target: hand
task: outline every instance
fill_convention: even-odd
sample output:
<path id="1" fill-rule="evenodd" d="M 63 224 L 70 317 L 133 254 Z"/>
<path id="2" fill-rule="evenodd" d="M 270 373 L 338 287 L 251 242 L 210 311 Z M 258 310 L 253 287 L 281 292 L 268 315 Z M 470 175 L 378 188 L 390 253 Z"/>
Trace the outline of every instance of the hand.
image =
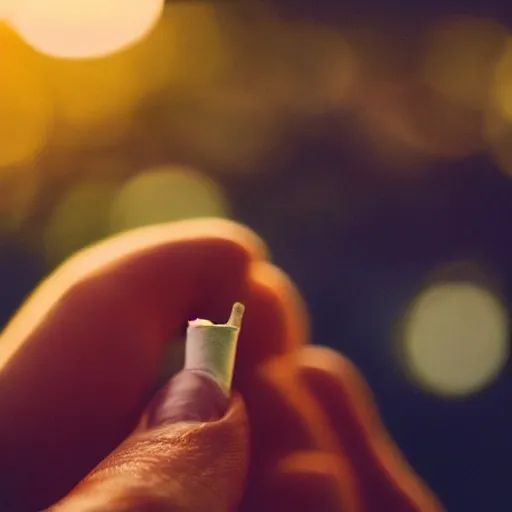
<path id="1" fill-rule="evenodd" d="M 78 254 L 46 280 L 18 313 L 0 337 L 0 496 L 9 512 L 40 510 L 68 495 L 53 507 L 53 511 L 188 511 L 278 511 L 369 512 L 442 511 L 442 507 L 408 467 L 383 429 L 362 378 L 350 362 L 328 349 L 306 345 L 309 335 L 304 306 L 288 278 L 265 260 L 265 247 L 255 235 L 234 223 L 219 221 L 191 221 L 146 228 L 122 235 Z M 247 305 L 237 359 L 234 396 L 227 414 L 219 421 L 197 425 L 181 423 L 134 430 L 149 400 L 167 343 L 191 317 L 200 317 L 222 322 L 237 299 Z"/>

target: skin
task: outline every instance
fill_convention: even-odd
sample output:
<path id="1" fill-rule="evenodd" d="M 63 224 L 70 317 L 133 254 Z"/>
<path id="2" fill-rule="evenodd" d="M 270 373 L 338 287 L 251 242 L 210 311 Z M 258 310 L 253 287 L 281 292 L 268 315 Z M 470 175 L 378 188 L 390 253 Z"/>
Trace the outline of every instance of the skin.
<path id="1" fill-rule="evenodd" d="M 145 228 L 112 239 L 79 253 L 48 278 L 28 300 L 2 334 L 0 344 L 0 495 L 11 512 L 38 510 L 53 505 L 52 512 L 85 511 L 195 511 L 272 511 L 378 512 L 440 512 L 443 507 L 409 467 L 383 427 L 366 385 L 356 368 L 342 356 L 326 348 L 309 346 L 308 314 L 296 289 L 285 274 L 267 261 L 265 245 L 249 230 L 228 221 L 197 220 Z M 234 394 L 225 417 L 208 423 L 166 423 L 165 418 L 149 428 L 137 427 L 151 396 L 168 340 L 174 338 L 190 318 L 207 318 L 221 323 L 235 301 L 244 302 L 246 310 L 237 359 Z"/>

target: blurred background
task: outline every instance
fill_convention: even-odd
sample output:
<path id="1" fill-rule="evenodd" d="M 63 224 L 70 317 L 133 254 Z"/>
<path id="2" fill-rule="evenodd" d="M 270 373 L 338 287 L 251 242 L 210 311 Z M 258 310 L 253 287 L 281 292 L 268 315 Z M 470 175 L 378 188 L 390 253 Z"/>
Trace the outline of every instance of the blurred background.
<path id="1" fill-rule="evenodd" d="M 0 325 L 4 325 L 35 285 L 72 253 L 109 235 L 150 223 L 211 215 L 235 219 L 253 227 L 270 245 L 273 260 L 294 278 L 312 311 L 315 341 L 341 350 L 359 366 L 370 383 L 386 424 L 414 467 L 440 497 L 450 512 L 498 512 L 512 509 L 509 472 L 512 462 L 512 370 L 509 363 L 512 275 L 512 23 L 498 3 L 428 2 L 410 5 L 306 0 L 291 3 L 241 0 L 221 1 L 137 1 L 91 1 L 80 12 L 75 1 L 42 1 L 0 2 L 0 69 Z"/>

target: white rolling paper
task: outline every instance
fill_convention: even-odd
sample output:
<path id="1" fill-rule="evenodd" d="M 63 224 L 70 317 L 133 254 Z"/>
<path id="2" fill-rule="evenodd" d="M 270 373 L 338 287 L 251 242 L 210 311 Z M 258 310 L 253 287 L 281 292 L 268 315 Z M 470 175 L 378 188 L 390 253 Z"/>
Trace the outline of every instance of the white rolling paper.
<path id="1" fill-rule="evenodd" d="M 231 392 L 238 339 L 245 307 L 239 303 L 234 303 L 230 318 L 226 324 L 214 324 L 207 320 L 199 319 L 190 321 L 187 330 L 185 350 L 185 361 L 184 370 L 200 371 L 215 381 L 228 397 Z"/>

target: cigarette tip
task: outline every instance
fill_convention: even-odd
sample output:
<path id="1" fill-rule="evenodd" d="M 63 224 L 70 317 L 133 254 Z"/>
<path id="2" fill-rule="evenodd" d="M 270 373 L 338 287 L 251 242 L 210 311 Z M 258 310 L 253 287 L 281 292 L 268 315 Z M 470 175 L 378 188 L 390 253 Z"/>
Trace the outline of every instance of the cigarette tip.
<path id="1" fill-rule="evenodd" d="M 242 319 L 244 314 L 245 308 L 243 304 L 236 302 L 233 306 L 229 319 L 227 324 L 240 329 L 242 324 Z"/>

